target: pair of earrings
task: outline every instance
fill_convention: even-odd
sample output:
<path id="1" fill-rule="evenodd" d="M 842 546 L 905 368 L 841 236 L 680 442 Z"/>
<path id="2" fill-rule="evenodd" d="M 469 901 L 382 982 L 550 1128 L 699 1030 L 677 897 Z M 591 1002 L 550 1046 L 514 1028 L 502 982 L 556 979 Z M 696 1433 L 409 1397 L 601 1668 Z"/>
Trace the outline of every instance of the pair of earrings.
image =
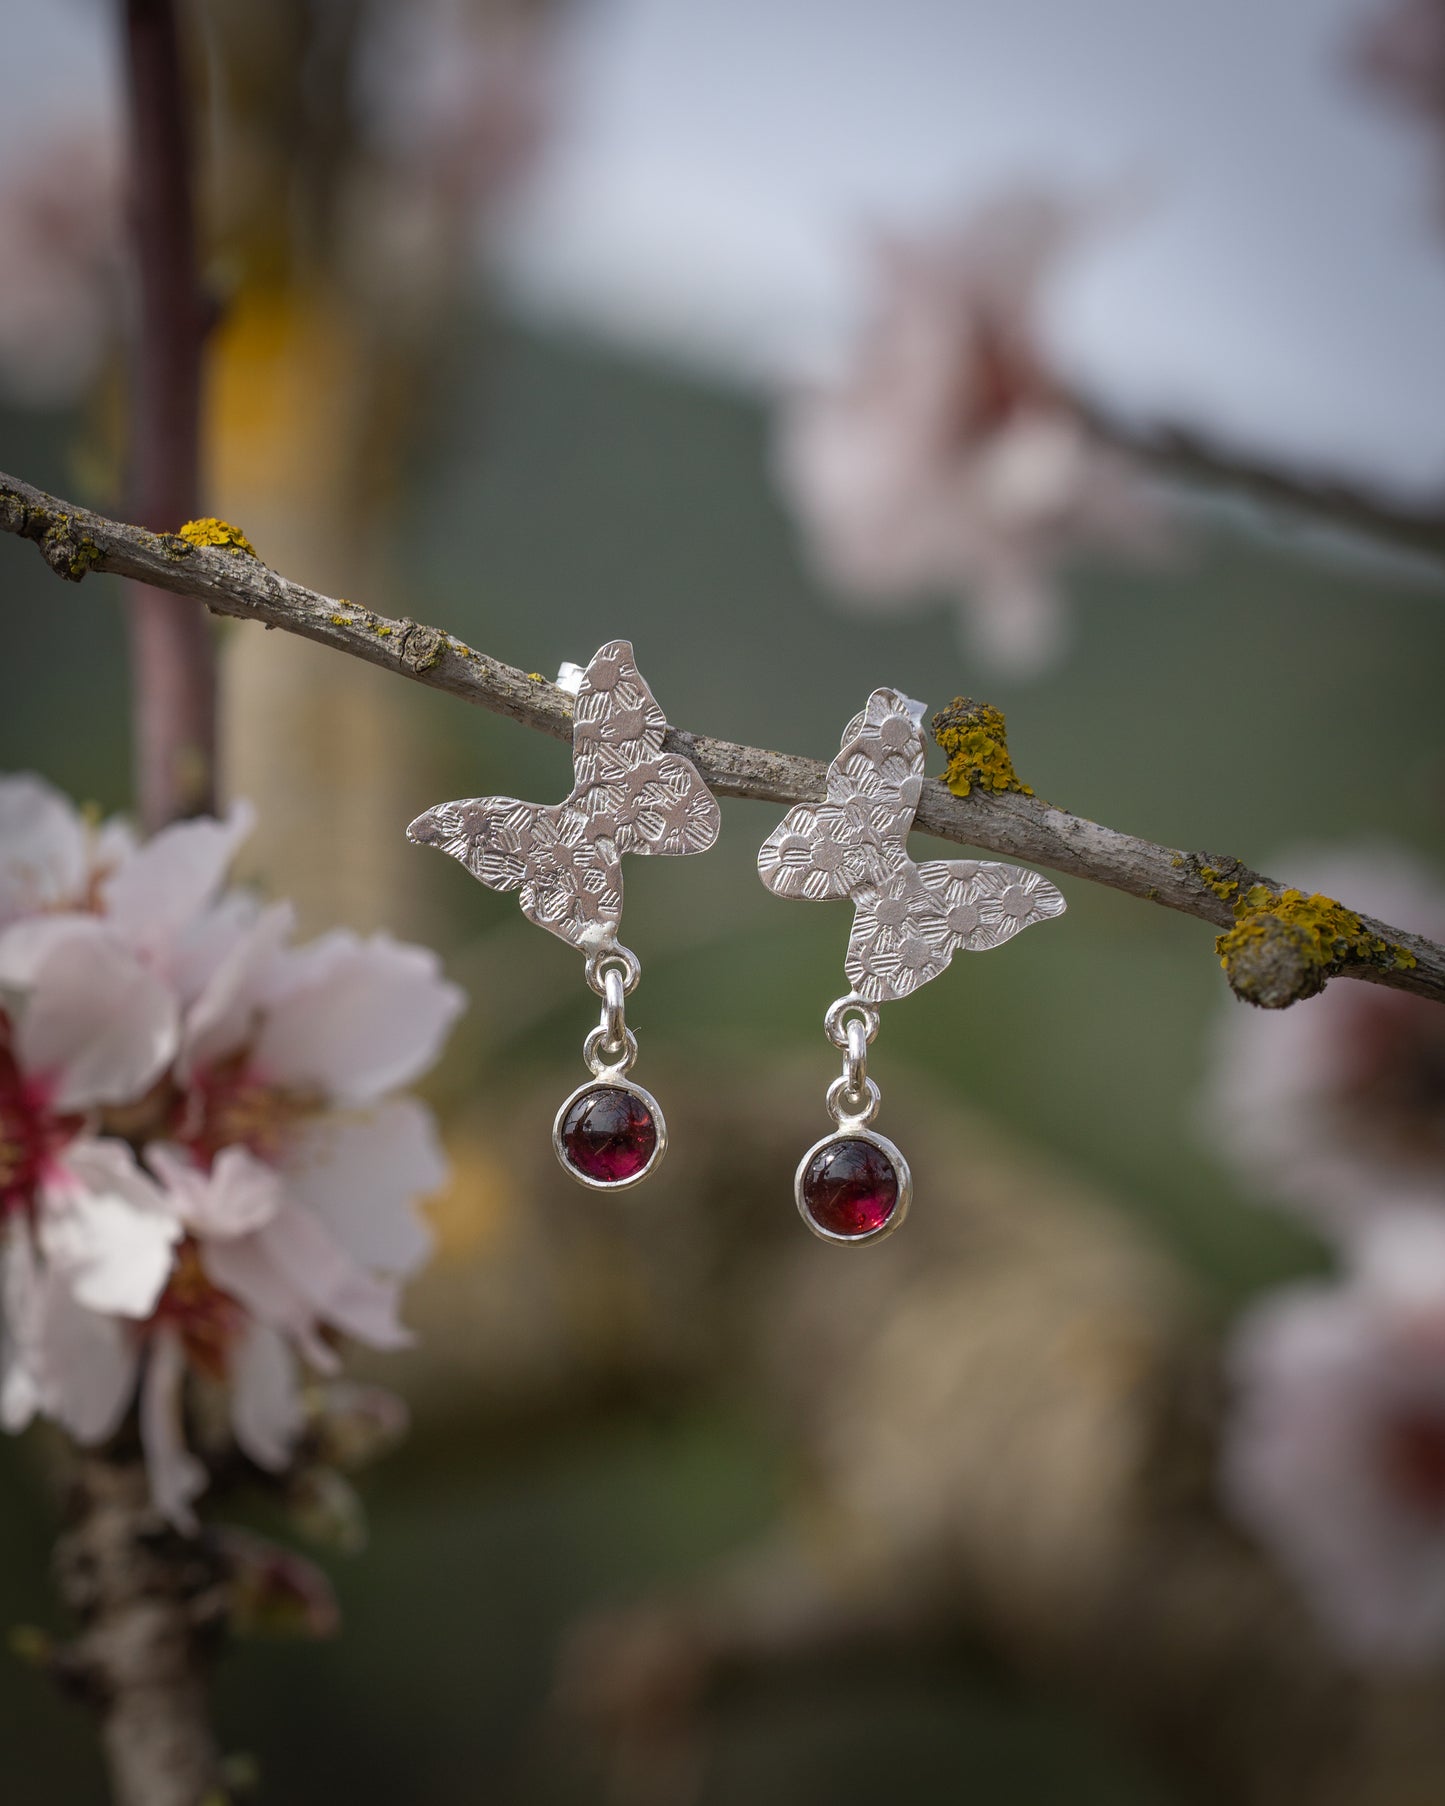
<path id="1" fill-rule="evenodd" d="M 871 1127 L 881 1095 L 867 1068 L 867 1049 L 878 1033 L 880 1004 L 904 997 L 945 969 L 956 951 L 995 948 L 1028 925 L 1063 913 L 1065 900 L 1051 883 L 1021 868 L 979 860 L 912 861 L 906 845 L 924 782 L 923 706 L 883 687 L 848 724 L 828 773 L 826 801 L 793 807 L 759 850 L 762 883 L 779 896 L 854 901 L 855 915 L 844 964 L 851 989 L 826 1010 L 825 1031 L 844 1058 L 825 1100 L 835 1127 L 804 1154 L 795 1176 L 796 1204 L 808 1227 L 825 1240 L 851 1245 L 879 1240 L 901 1224 L 911 1202 L 912 1176 L 901 1150 Z M 600 1019 L 583 1044 L 591 1076 L 564 1101 L 554 1120 L 553 1145 L 563 1168 L 589 1187 L 613 1192 L 637 1183 L 658 1165 L 667 1147 L 666 1125 L 655 1098 L 628 1076 L 638 1050 L 624 1007 L 640 976 L 640 961 L 620 940 L 623 853 L 685 855 L 708 850 L 720 830 L 719 806 L 690 761 L 662 749 L 668 725 L 624 639 L 606 643 L 582 672 L 568 666 L 561 681 L 574 691 L 574 787 L 561 805 L 541 806 L 505 797 L 466 799 L 437 806 L 410 823 L 408 839 L 450 853 L 493 890 L 516 890 L 527 918 L 586 953 L 586 981 L 601 999 Z"/>

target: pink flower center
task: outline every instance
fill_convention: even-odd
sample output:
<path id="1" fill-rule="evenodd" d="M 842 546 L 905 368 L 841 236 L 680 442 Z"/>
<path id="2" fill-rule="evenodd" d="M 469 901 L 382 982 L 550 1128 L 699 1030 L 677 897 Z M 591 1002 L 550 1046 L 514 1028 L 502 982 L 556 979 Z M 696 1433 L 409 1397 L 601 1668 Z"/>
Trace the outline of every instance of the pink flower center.
<path id="1" fill-rule="evenodd" d="M 178 1247 L 170 1278 L 147 1328 L 154 1330 L 166 1325 L 177 1331 L 189 1362 L 196 1370 L 217 1381 L 227 1376 L 229 1348 L 245 1327 L 245 1314 L 240 1304 L 214 1284 L 206 1273 L 196 1244 L 189 1236 Z"/>
<path id="2" fill-rule="evenodd" d="M 207 1170 L 224 1147 L 241 1145 L 261 1160 L 276 1163 L 291 1129 L 320 1106 L 320 1100 L 273 1086 L 246 1064 L 244 1058 L 233 1059 L 195 1075 L 185 1096 L 179 1101 L 173 1135 Z"/>
<path id="3" fill-rule="evenodd" d="M 1372 994 L 1351 1000 L 1348 1034 L 1340 1036 L 1346 1064 L 1341 1076 L 1341 1089 L 1354 1131 L 1373 1144 L 1385 1144 L 1391 1153 L 1440 1165 L 1445 1162 L 1445 1028 L 1427 1002 L 1407 995 L 1369 987 L 1356 987 Z"/>
<path id="4" fill-rule="evenodd" d="M 24 1075 L 18 1066 L 11 1046 L 12 1032 L 8 1016 L 0 1010 L 0 1217 L 33 1210 L 36 1191 L 60 1150 L 79 1131 L 80 1117 L 56 1114 L 49 1106 L 49 1087 L 41 1081 Z"/>
<path id="5" fill-rule="evenodd" d="M 1385 1428 L 1382 1452 L 1387 1478 L 1398 1499 L 1422 1517 L 1445 1521 L 1445 1415 L 1433 1415 L 1423 1412 L 1397 1415 Z"/>

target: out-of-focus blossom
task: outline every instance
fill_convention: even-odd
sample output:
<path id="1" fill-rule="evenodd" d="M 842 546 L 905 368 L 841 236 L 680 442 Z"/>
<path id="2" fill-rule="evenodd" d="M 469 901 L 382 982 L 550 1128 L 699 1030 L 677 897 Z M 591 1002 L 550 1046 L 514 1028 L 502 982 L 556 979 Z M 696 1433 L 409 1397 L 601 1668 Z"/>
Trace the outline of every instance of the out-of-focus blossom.
<path id="1" fill-rule="evenodd" d="M 491 203 L 524 169 L 541 140 L 547 113 L 548 66 L 540 8 L 474 0 L 422 0 L 421 4 L 379 11 L 361 64 L 362 110 L 372 143 L 388 165 L 419 185 L 480 205 Z"/>
<path id="2" fill-rule="evenodd" d="M 1369 20 L 1357 40 L 1354 59 L 1361 74 L 1377 89 L 1391 97 L 1398 106 L 1416 116 L 1434 131 L 1445 163 L 1445 0 L 1388 0 Z"/>
<path id="3" fill-rule="evenodd" d="M 89 129 L 56 135 L 0 176 L 0 394 L 29 405 L 50 406 L 71 402 L 94 377 L 115 333 L 121 294 L 124 232 L 121 162 L 115 139 Z"/>
<path id="4" fill-rule="evenodd" d="M 1228 1006 L 1216 1039 L 1206 1105 L 1210 1140 L 1252 1183 L 1334 1235 L 1348 1235 L 1383 1205 L 1410 1203 L 1445 1211 L 1445 1012 L 1426 1001 L 1376 985 L 1340 980 L 1317 997 L 1274 1013 Z M 1328 855 L 1307 852 L 1280 860 L 1280 866 L 1308 888 L 1364 908 L 1384 920 L 1437 938 L 1445 934 L 1445 885 L 1401 850 L 1384 846 Z"/>
<path id="5" fill-rule="evenodd" d="M 93 825 L 58 789 L 31 773 L 0 778 L 0 928 L 21 916 L 61 909 L 86 909 L 96 903 L 96 886 L 136 850 L 134 837 L 125 823 L 115 820 Z"/>
<path id="6" fill-rule="evenodd" d="M 778 477 L 825 582 L 863 608 L 896 608 L 943 592 L 958 595 L 967 642 L 1000 668 L 1026 674 L 1050 664 L 1064 644 L 1063 606 L 1056 579 L 1060 561 L 1086 547 L 1134 552 L 1159 541 L 1159 517 L 1127 463 L 1097 438 L 1056 379 L 1039 334 L 1036 312 L 1040 289 L 1083 225 L 1083 209 L 1041 194 L 1021 194 L 995 202 L 964 226 L 880 239 L 875 248 L 875 313 L 848 371 L 834 386 L 793 395 L 781 408 L 777 448 Z"/>
<path id="7" fill-rule="evenodd" d="M 330 1581 L 312 1561 L 254 1534 L 229 1525 L 221 1528 L 216 1538 L 226 1590 L 229 1627 L 242 1636 L 319 1640 L 335 1635 L 340 1625 L 340 1611 Z"/>
<path id="8" fill-rule="evenodd" d="M 1223 1476 L 1230 1504 L 1299 1584 L 1323 1625 L 1346 1652 L 1365 1663 L 1418 1661 L 1445 1656 L 1445 1213 L 1416 1209 L 1380 1213 L 1358 1241 L 1351 1278 L 1339 1285 L 1315 1284 L 1284 1290 L 1251 1312 L 1236 1331 L 1232 1362 L 1236 1406 L 1227 1432 Z"/>
<path id="9" fill-rule="evenodd" d="M 0 1391 L 7 1428 L 40 1413 L 57 1418 L 82 1441 L 103 1441 L 139 1394 L 140 1427 L 157 1503 L 176 1524 L 189 1527 L 206 1470 L 186 1446 L 186 1379 L 193 1374 L 226 1386 L 236 1444 L 262 1467 L 283 1468 L 304 1425 L 297 1360 L 324 1374 L 336 1371 L 339 1334 L 389 1348 L 406 1340 L 396 1315 L 398 1285 L 428 1248 L 413 1204 L 446 1176 L 430 1115 L 414 1100 L 393 1095 L 433 1062 L 462 1000 L 427 951 L 338 932 L 299 949 L 290 945 L 291 911 L 219 889 L 249 815 L 175 825 L 142 846 L 116 839 L 104 860 L 33 780 L 0 782 L 0 806 L 23 824 L 14 859 L 0 850 L 0 892 L 37 908 L 0 931 L 0 1204 L 6 1237 Z"/>

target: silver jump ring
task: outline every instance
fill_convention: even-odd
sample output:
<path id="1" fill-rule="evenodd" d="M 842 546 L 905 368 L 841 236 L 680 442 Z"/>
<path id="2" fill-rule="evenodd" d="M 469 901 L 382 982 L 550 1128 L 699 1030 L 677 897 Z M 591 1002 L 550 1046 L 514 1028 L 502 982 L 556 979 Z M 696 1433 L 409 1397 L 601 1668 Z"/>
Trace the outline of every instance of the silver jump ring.
<path id="1" fill-rule="evenodd" d="M 844 1020 L 845 1016 L 862 1021 L 866 1031 L 866 1039 L 870 1044 L 877 1035 L 880 1021 L 879 1009 L 854 992 L 832 1003 L 826 1013 L 824 1023 L 826 1035 L 840 1049 L 846 1048 L 848 1031 Z"/>
<path id="2" fill-rule="evenodd" d="M 584 1042 L 583 1059 L 596 1077 L 608 1072 L 625 1072 L 635 1061 L 638 1049 L 636 1037 L 633 1031 L 624 1027 L 619 1041 L 609 1041 L 601 1024 L 589 1032 Z"/>
<path id="3" fill-rule="evenodd" d="M 859 1089 L 850 1089 L 846 1076 L 839 1076 L 829 1087 L 826 1097 L 826 1106 L 836 1122 L 841 1126 L 862 1125 L 872 1122 L 881 1103 L 881 1092 L 875 1081 L 865 1076 Z"/>
<path id="4" fill-rule="evenodd" d="M 619 942 L 588 954 L 585 968 L 586 982 L 600 997 L 606 994 L 606 973 L 618 969 L 622 976 L 624 994 L 630 994 L 637 984 L 640 977 L 641 966 L 637 955 Z"/>
<path id="5" fill-rule="evenodd" d="M 605 983 L 604 1001 L 600 1025 L 603 1031 L 605 1044 L 609 1046 L 621 1046 L 626 1030 L 624 1007 L 625 985 L 622 971 L 615 963 L 606 967 L 603 974 Z"/>
<path id="6" fill-rule="evenodd" d="M 866 1025 L 857 1015 L 850 1017 L 847 1026 L 847 1043 L 844 1060 L 844 1080 L 848 1095 L 856 1097 L 861 1094 L 863 1083 L 867 1077 L 867 1042 Z"/>

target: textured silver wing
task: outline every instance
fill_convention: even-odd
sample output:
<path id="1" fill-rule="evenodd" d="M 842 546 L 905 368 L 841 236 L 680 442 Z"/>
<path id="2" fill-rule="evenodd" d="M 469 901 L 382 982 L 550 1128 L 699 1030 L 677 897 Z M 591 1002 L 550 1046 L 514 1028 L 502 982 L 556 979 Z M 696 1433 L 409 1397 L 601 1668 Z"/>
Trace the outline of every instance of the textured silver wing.
<path id="1" fill-rule="evenodd" d="M 761 847 L 757 864 L 763 883 L 778 894 L 815 900 L 856 895 L 863 886 L 878 884 L 907 864 L 906 839 L 921 793 L 925 764 L 922 734 L 910 702 L 894 689 L 877 689 L 844 730 L 839 753 L 829 766 L 826 803 L 795 805 Z"/>
<path id="2" fill-rule="evenodd" d="M 1066 902 L 1055 886 L 1031 871 L 995 862 L 963 860 L 913 863 L 905 844 L 922 791 L 925 757 L 918 707 L 896 690 L 878 689 L 844 730 L 840 752 L 829 767 L 827 802 L 793 807 L 759 850 L 758 867 L 763 883 L 779 895 L 812 899 L 851 897 L 857 906 L 844 966 L 853 989 L 870 1003 L 900 999 L 945 970 L 956 951 L 994 948 L 1031 924 L 1062 913 Z"/>
<path id="3" fill-rule="evenodd" d="M 559 806 L 540 806 L 508 798 L 476 798 L 440 805 L 415 819 L 407 837 L 450 853 L 491 889 L 520 891 L 519 902 L 528 918 L 573 945 L 592 951 L 615 941 L 624 901 L 620 857 L 624 852 L 680 855 L 704 850 L 715 841 L 721 821 L 716 801 L 690 762 L 661 750 L 667 721 L 636 666 L 630 643 L 619 639 L 602 647 L 587 666 L 574 706 L 574 789 Z"/>
<path id="4" fill-rule="evenodd" d="M 500 892 L 518 889 L 526 879 L 537 820 L 547 811 L 541 806 L 505 797 L 463 799 L 439 805 L 416 818 L 407 829 L 407 838 L 417 844 L 434 846 L 461 862 L 479 881 Z"/>
<path id="5" fill-rule="evenodd" d="M 857 994 L 874 1003 L 902 998 L 944 971 L 956 952 L 988 950 L 1003 944 L 1026 927 L 1064 913 L 1065 899 L 1053 884 L 1032 871 L 996 862 L 962 860 L 909 863 L 907 869 L 860 893 L 845 961 L 846 974 Z"/>
<path id="6" fill-rule="evenodd" d="M 569 800 L 588 818 L 590 835 L 621 853 L 684 855 L 706 850 L 716 839 L 721 825 L 718 804 L 693 766 L 684 758 L 661 751 L 667 723 L 637 667 L 629 641 L 615 640 L 602 647 L 587 666 L 574 707 L 574 763 L 576 784 Z"/>
<path id="7" fill-rule="evenodd" d="M 601 647 L 586 667 L 574 704 L 573 751 L 577 791 L 622 779 L 628 770 L 660 754 L 667 721 L 636 665 L 631 643 L 616 639 Z"/>
<path id="8" fill-rule="evenodd" d="M 586 948 L 603 945 L 615 938 L 622 911 L 623 893 L 620 861 L 610 846 L 589 836 L 587 819 L 570 803 L 541 811 L 533 835 L 519 901 L 529 919 L 573 945 Z"/>

